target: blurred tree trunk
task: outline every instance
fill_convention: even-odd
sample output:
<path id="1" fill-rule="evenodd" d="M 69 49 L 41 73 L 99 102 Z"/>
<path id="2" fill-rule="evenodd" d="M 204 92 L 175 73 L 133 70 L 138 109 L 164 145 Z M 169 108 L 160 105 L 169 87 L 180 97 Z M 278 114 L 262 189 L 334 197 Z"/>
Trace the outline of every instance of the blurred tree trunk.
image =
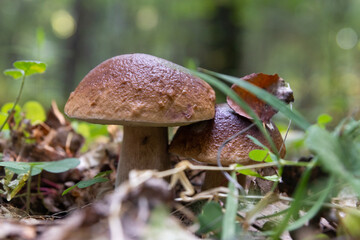
<path id="1" fill-rule="evenodd" d="M 213 35 L 212 40 L 213 40 L 212 44 L 211 49 L 215 49 L 211 52 L 212 58 L 208 59 L 212 61 L 217 65 L 215 70 L 224 73 L 237 75 L 240 64 L 240 54 L 239 50 L 241 49 L 239 45 L 241 36 L 242 36 L 242 31 L 237 23 L 236 14 L 238 10 L 236 5 L 234 1 L 227 1 L 229 2 L 220 3 L 217 7 L 213 19 L 211 19 L 210 26 L 213 26 L 212 31 Z"/>
<path id="2" fill-rule="evenodd" d="M 237 11 L 239 11 L 238 7 L 235 3 L 235 1 L 226 1 L 228 2 L 219 3 L 211 20 L 210 18 L 209 26 L 212 26 L 212 30 L 211 43 L 209 47 L 210 51 L 204 60 L 205 66 L 209 66 L 210 70 L 222 73 L 241 77 L 242 72 L 241 54 L 241 40 L 243 32 L 240 26 L 242 25 L 236 22 L 240 20 L 236 18 Z M 224 102 L 226 98 L 221 92 L 217 92 L 217 102 Z"/>
<path id="3" fill-rule="evenodd" d="M 74 35 L 68 39 L 66 46 L 67 51 L 69 54 L 65 59 L 64 65 L 63 91 L 64 97 L 68 98 L 70 92 L 73 91 L 77 84 L 81 79 L 76 79 L 76 71 L 79 64 L 84 60 L 89 59 L 90 55 L 86 45 L 86 38 L 84 30 L 88 28 L 93 26 L 92 21 L 93 17 L 92 17 L 90 12 L 85 8 L 85 1 L 77 0 L 74 3 L 74 14 L 77 21 L 77 26 L 76 31 Z"/>

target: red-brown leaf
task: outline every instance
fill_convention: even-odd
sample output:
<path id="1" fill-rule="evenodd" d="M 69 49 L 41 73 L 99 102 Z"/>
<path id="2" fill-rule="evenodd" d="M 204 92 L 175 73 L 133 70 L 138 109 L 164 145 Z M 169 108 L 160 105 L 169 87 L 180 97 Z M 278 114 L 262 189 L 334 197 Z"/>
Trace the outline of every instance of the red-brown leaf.
<path id="1" fill-rule="evenodd" d="M 279 99 L 287 103 L 293 102 L 294 100 L 293 93 L 290 87 L 286 84 L 284 80 L 277 75 L 278 74 L 270 75 L 260 73 L 256 74 L 254 73 L 241 78 L 265 90 L 274 95 Z M 274 109 L 269 105 L 257 97 L 253 94 L 242 88 L 234 84 L 231 88 L 251 107 L 262 121 L 268 123 L 272 116 L 278 112 Z M 228 97 L 227 102 L 232 109 L 238 114 L 247 118 L 252 119 L 235 101 Z"/>

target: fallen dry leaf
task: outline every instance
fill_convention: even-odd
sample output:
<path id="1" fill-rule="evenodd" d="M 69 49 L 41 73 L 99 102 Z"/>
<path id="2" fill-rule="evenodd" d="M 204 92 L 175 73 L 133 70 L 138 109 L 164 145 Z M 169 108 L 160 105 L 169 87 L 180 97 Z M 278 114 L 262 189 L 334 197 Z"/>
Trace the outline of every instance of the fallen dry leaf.
<path id="1" fill-rule="evenodd" d="M 36 227 L 32 226 L 25 225 L 17 221 L 0 219 L 0 239 L 23 239 L 28 240 L 35 239 L 36 235 Z"/>
<path id="2" fill-rule="evenodd" d="M 287 104 L 294 101 L 293 93 L 291 89 L 285 81 L 276 74 L 272 75 L 269 75 L 261 73 L 254 73 L 241 78 L 250 83 L 267 91 L 275 96 L 282 101 L 286 102 Z M 277 113 L 277 110 L 276 110 L 253 94 L 242 88 L 234 84 L 231 88 L 251 107 L 262 121 L 268 123 L 273 115 Z M 227 97 L 227 102 L 232 109 L 238 114 L 247 118 L 252 119 L 233 99 Z"/>

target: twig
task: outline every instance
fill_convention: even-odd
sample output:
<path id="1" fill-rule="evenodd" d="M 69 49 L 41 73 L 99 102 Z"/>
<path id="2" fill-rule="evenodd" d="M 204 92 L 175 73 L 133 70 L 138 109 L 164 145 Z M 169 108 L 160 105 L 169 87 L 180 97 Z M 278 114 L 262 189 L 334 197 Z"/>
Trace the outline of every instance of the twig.
<path id="1" fill-rule="evenodd" d="M 226 198 L 229 192 L 228 188 L 222 187 L 219 188 L 216 188 L 197 194 L 192 197 L 187 197 L 186 199 L 182 198 L 175 198 L 175 201 L 180 202 L 190 202 L 200 200 L 209 199 L 213 199 L 216 193 L 217 197 Z M 354 207 L 342 206 L 332 203 L 323 203 L 322 206 L 328 208 L 332 208 L 342 210 L 345 208 L 348 209 L 357 209 Z M 251 199 L 253 200 L 255 199 L 260 200 L 264 198 L 266 196 L 250 195 L 239 195 L 238 198 L 240 200 L 247 200 Z M 279 196 L 278 195 L 278 199 L 281 201 L 291 202 L 295 200 L 294 199 L 289 197 Z M 312 206 L 317 202 L 309 200 L 308 200 L 304 200 L 303 203 L 308 206 Z"/>

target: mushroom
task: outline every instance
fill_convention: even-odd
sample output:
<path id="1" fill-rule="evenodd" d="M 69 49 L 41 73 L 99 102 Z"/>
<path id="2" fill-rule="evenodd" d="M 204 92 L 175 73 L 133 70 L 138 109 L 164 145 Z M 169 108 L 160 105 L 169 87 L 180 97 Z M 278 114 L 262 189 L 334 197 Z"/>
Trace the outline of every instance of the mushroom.
<path id="1" fill-rule="evenodd" d="M 177 131 L 169 147 L 169 152 L 175 154 L 212 165 L 217 165 L 217 157 L 218 151 L 223 142 L 242 130 L 250 126 L 254 122 L 237 114 L 226 104 L 216 105 L 215 118 L 213 119 L 181 127 Z M 251 150 L 262 149 L 246 136 L 248 135 L 253 136 L 270 149 L 270 145 L 259 129 L 255 125 L 238 136 L 224 146 L 221 152 L 220 159 L 222 166 L 228 166 L 235 163 L 244 165 L 256 163 L 250 159 L 248 155 Z M 203 190 L 219 186 L 226 182 L 222 173 L 218 171 L 208 171 L 204 181 Z M 266 128 L 280 153 L 281 158 L 285 155 L 286 151 L 283 145 L 282 136 L 274 124 L 272 129 Z M 244 185 L 245 176 L 240 175 L 240 184 Z"/>
<path id="2" fill-rule="evenodd" d="M 88 73 L 71 94 L 65 106 L 65 112 L 69 117 L 93 123 L 124 125 L 122 148 L 117 171 L 116 186 L 126 179 L 131 169 L 151 169 L 164 170 L 170 167 L 168 156 L 168 132 L 167 127 L 185 125 L 213 118 L 215 111 L 215 94 L 213 89 L 204 81 L 190 74 L 189 70 L 166 60 L 146 54 L 127 54 L 111 58 L 101 63 Z"/>

